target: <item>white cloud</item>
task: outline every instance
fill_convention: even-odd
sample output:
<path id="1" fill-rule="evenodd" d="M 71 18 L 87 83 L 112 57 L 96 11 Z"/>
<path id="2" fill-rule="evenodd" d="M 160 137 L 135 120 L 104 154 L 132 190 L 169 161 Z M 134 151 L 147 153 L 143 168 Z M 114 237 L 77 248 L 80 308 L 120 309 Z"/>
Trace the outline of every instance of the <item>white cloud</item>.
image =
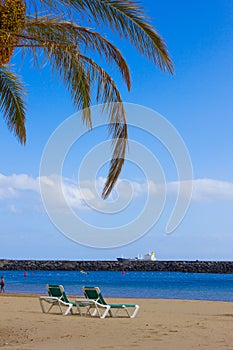
<path id="1" fill-rule="evenodd" d="M 8 198 L 17 197 L 19 196 L 21 191 L 34 191 L 39 193 L 39 183 L 38 178 L 33 178 L 26 174 L 15 174 L 8 176 L 6 176 L 2 174 L 0 174 L 0 199 Z"/>
<path id="2" fill-rule="evenodd" d="M 232 182 L 228 182 L 211 179 L 198 179 L 193 181 L 193 195 L 192 197 L 194 201 L 202 202 L 203 201 L 232 201 L 233 199 L 233 184 Z"/>
<path id="3" fill-rule="evenodd" d="M 227 201 L 233 201 L 233 182 L 227 182 L 218 180 L 210 179 L 196 179 L 192 181 L 193 190 L 192 193 L 192 201 L 197 202 L 206 202 Z M 167 184 L 167 190 L 169 195 L 177 195 L 179 188 L 179 182 L 171 182 Z M 188 185 L 190 184 L 190 180 L 183 183 Z M 183 194 L 185 197 L 185 192 Z"/>
<path id="4" fill-rule="evenodd" d="M 67 210 L 67 204 L 74 209 L 85 209 L 87 207 L 83 201 L 83 194 L 73 181 L 67 178 L 62 178 L 62 184 L 60 176 L 56 175 L 49 176 L 44 176 L 39 179 L 42 184 L 43 188 L 43 193 L 47 199 L 47 204 L 56 211 L 63 211 Z M 87 191 L 84 189 L 84 193 L 87 193 Z"/>
<path id="5" fill-rule="evenodd" d="M 219 180 L 211 179 L 193 179 L 195 180 L 186 181 L 182 182 L 183 189 L 182 195 L 184 196 L 189 193 L 190 184 L 193 188 L 192 195 L 192 200 L 196 202 L 204 202 L 227 201 L 233 201 L 233 182 L 228 182 Z M 147 183 L 131 182 L 132 189 L 134 193 L 134 197 L 142 196 L 143 194 L 147 193 L 149 187 L 149 189 L 151 194 L 155 196 L 161 195 L 162 191 L 166 190 L 168 196 L 177 196 L 181 182 L 177 181 L 173 182 L 169 182 L 164 185 L 157 184 L 150 180 L 147 186 Z M 127 188 L 124 188 L 124 195 L 127 196 Z M 185 187 L 187 187 L 187 192 L 185 191 Z"/>
<path id="6" fill-rule="evenodd" d="M 100 177 L 94 182 L 89 180 L 81 183 L 79 188 L 74 182 L 67 178 L 62 179 L 63 183 L 62 186 L 63 194 L 59 197 L 57 193 L 60 183 L 60 176 L 54 175 L 40 178 L 47 187 L 48 192 L 51 199 L 51 204 L 55 210 L 64 210 L 64 196 L 69 206 L 75 210 L 83 210 L 89 209 L 89 206 L 101 209 L 107 208 L 110 203 L 121 199 L 128 200 L 140 198 L 147 193 L 149 187 L 151 195 L 155 196 L 159 196 L 164 189 L 164 185 L 160 186 L 152 181 L 148 183 L 136 181 L 120 180 L 111 195 L 108 201 L 101 200 L 101 193 L 106 179 Z M 27 207 L 38 211 L 38 207 L 42 207 L 39 184 L 39 177 L 34 178 L 26 174 L 15 174 L 8 176 L 0 174 L 0 199 L 11 212 L 18 212 L 25 209 L 27 202 Z M 192 181 L 193 189 L 192 200 L 200 203 L 205 202 L 228 201 L 233 201 L 233 182 L 229 182 L 211 179 L 197 179 Z M 170 182 L 166 184 L 167 196 L 177 196 L 180 182 Z M 188 181 L 186 181 L 184 184 L 190 185 Z M 185 192 L 183 192 L 182 196 L 185 196 Z M 20 206 L 20 202 L 25 204 Z"/>
<path id="7" fill-rule="evenodd" d="M 205 202 L 228 201 L 233 201 L 233 182 L 228 182 L 219 180 L 209 179 L 193 179 L 195 180 L 186 181 L 182 182 L 182 186 L 183 190 L 181 195 L 184 196 L 189 195 L 189 190 L 191 185 L 193 187 L 192 194 L 192 201 L 199 202 Z M 164 185 L 157 184 L 152 181 L 149 181 L 148 186 L 146 183 L 130 182 L 134 192 L 134 197 L 141 196 L 147 192 L 149 186 L 150 193 L 155 196 L 159 196 L 165 190 L 168 196 L 177 196 L 181 182 L 178 181 L 170 182 Z M 188 188 L 186 193 L 185 188 Z M 126 195 L 126 192 L 123 194 Z"/>

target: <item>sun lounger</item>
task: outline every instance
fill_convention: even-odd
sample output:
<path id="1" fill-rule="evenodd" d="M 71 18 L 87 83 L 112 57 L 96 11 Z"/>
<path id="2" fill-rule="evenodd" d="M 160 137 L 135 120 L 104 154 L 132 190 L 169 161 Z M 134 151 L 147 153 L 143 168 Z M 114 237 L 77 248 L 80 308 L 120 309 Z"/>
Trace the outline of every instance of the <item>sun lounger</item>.
<path id="1" fill-rule="evenodd" d="M 60 310 L 60 312 L 64 315 L 68 315 L 70 311 L 73 315 L 73 307 L 78 305 L 74 302 L 69 301 L 66 294 L 63 286 L 61 285 L 46 285 L 46 288 L 48 292 L 48 296 L 40 296 L 39 300 L 43 312 L 45 313 L 49 313 L 54 306 L 58 306 Z M 47 303 L 49 306 L 47 309 L 45 306 Z M 77 311 L 79 311 L 80 310 L 78 306 Z M 65 311 L 62 310 L 64 309 Z"/>
<path id="2" fill-rule="evenodd" d="M 113 317 L 117 316 L 118 312 L 121 310 L 125 310 L 128 317 L 133 318 L 137 315 L 138 312 L 140 307 L 138 305 L 134 304 L 115 304 L 107 303 L 105 300 L 98 287 L 82 287 L 85 296 L 88 301 L 92 302 L 87 309 L 88 313 L 90 313 L 92 316 L 98 315 L 101 318 L 105 318 L 109 313 L 109 316 Z M 92 314 L 89 311 L 94 308 L 94 312 Z M 133 309 L 133 313 L 130 313 L 129 309 Z"/>

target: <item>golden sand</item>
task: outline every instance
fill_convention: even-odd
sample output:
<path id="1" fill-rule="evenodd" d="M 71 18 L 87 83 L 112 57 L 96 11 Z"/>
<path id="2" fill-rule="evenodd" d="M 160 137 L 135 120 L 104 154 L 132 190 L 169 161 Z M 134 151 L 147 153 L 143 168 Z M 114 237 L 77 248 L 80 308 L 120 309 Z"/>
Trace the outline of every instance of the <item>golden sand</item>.
<path id="1" fill-rule="evenodd" d="M 130 319 L 125 317 L 100 319 L 73 315 L 64 316 L 56 313 L 42 314 L 40 306 L 38 296 L 21 295 L 11 295 L 7 294 L 0 296 L 0 346 L 5 350 L 77 350 L 92 349 L 117 350 L 121 349 L 132 350 L 140 349 L 144 350 L 148 349 L 169 350 L 212 349 L 210 350 L 233 349 L 233 302 L 225 302 L 193 301 L 175 300 L 141 299 L 128 299 L 127 302 L 137 303 L 141 306 L 136 319 Z M 127 299 L 111 299 L 110 302 L 122 302 Z"/>

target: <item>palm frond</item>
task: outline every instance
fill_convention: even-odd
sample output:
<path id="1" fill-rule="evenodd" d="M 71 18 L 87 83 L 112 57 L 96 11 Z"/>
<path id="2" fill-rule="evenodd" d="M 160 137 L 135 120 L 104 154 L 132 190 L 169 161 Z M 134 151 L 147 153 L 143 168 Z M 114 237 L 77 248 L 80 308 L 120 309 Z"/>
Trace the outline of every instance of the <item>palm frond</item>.
<path id="1" fill-rule="evenodd" d="M 24 100 L 25 91 L 24 86 L 17 75 L 14 74 L 8 70 L 4 67 L 0 66 L 0 105 L 3 115 L 6 120 L 9 130 L 14 132 L 14 133 L 18 138 L 20 142 L 24 144 L 26 142 L 25 115 L 26 108 Z"/>
<path id="2" fill-rule="evenodd" d="M 90 92 L 95 90 L 91 88 L 96 85 L 96 102 L 105 104 L 103 106 L 107 111 L 110 119 L 109 126 L 110 133 L 112 134 L 113 146 L 113 150 L 112 159 L 110 163 L 110 167 L 106 182 L 102 193 L 103 198 L 107 198 L 115 184 L 123 166 L 127 143 L 127 126 L 125 113 L 120 94 L 113 80 L 105 70 L 104 70 L 91 59 L 86 56 L 77 53 L 76 55 L 71 56 L 69 52 L 60 51 L 58 48 L 52 47 L 48 53 L 48 58 L 52 66 L 62 75 L 64 80 L 72 94 L 77 94 L 79 101 L 83 103 L 84 113 L 86 112 L 89 116 Z M 77 83 L 79 82 L 85 85 L 77 89 Z M 80 91 L 86 91 L 86 94 L 80 96 Z M 84 115 L 84 120 L 88 117 Z"/>
<path id="3" fill-rule="evenodd" d="M 112 30 L 117 32 L 120 36 L 127 39 L 139 52 L 153 62 L 162 70 L 173 73 L 173 66 L 165 44 L 163 40 L 150 23 L 150 19 L 145 14 L 142 8 L 137 2 L 129 0 L 27 0 L 27 18 L 22 30 L 12 33 L 1 27 L 0 32 L 4 31 L 3 36 L 14 37 L 18 40 L 10 40 L 13 49 L 16 47 L 24 49 L 23 54 L 29 50 L 32 54 L 33 62 L 39 65 L 44 62 L 49 62 L 53 71 L 58 72 L 72 96 L 75 107 L 83 109 L 83 119 L 90 128 L 92 124 L 90 109 L 91 99 L 95 95 L 97 103 L 103 103 L 109 117 L 109 128 L 113 141 L 113 153 L 107 180 L 101 195 L 105 198 L 109 195 L 121 171 L 124 161 L 127 143 L 127 126 L 125 112 L 120 94 L 111 76 L 99 65 L 89 57 L 90 53 L 98 54 L 109 65 L 114 62 L 129 90 L 131 85 L 129 69 L 120 51 L 103 36 L 89 28 L 79 26 L 75 23 L 83 15 L 96 23 L 100 25 L 104 24 Z M 9 128 L 14 131 L 22 143 L 26 142 L 25 121 L 25 107 L 23 99 L 23 86 L 15 75 L 6 70 L 5 66 L 0 68 L 0 90 L 1 98 L 0 105 Z M 28 14 L 32 13 L 32 9 L 35 9 L 34 19 Z M 41 49 L 44 61 L 39 61 Z"/>
<path id="4" fill-rule="evenodd" d="M 46 17 L 36 17 L 28 20 L 23 32 L 22 35 L 29 35 L 29 38 L 34 38 L 34 40 L 44 44 L 49 40 L 53 42 L 59 43 L 64 46 L 72 46 L 78 50 L 84 51 L 89 50 L 93 52 L 98 53 L 100 57 L 104 56 L 107 64 L 114 62 L 129 90 L 131 85 L 130 74 L 127 64 L 118 48 L 113 45 L 104 37 L 88 28 L 80 26 L 74 23 L 67 21 L 62 21 L 55 17 L 50 18 Z"/>
<path id="5" fill-rule="evenodd" d="M 110 26 L 113 31 L 117 31 L 122 36 L 129 40 L 134 47 L 142 54 L 152 61 L 161 69 L 173 73 L 173 65 L 168 53 L 168 51 L 164 41 L 154 28 L 149 22 L 150 20 L 142 8 L 137 2 L 128 0 L 55 0 L 57 7 L 70 7 L 77 10 L 78 13 L 84 12 L 86 15 L 90 14 L 97 24 L 104 23 L 108 26 Z M 48 0 L 41 0 L 42 3 L 52 8 L 54 1 Z"/>
<path id="6" fill-rule="evenodd" d="M 104 199 L 108 197 L 112 190 L 118 178 L 124 163 L 128 137 L 127 130 L 127 122 L 124 108 L 120 94 L 114 82 L 107 72 L 105 71 L 91 59 L 85 56 L 78 54 L 78 60 L 88 65 L 88 69 L 90 73 L 90 81 L 96 83 L 97 87 L 97 102 L 104 103 L 103 108 L 107 109 L 110 118 L 109 123 L 109 130 L 112 135 L 113 152 L 111 161 L 110 162 L 110 167 L 105 185 L 102 194 Z"/>
<path id="7" fill-rule="evenodd" d="M 130 73 L 127 65 L 119 50 L 107 40 L 97 33 L 88 29 L 66 21 L 57 21 L 57 18 L 40 17 L 42 18 L 29 19 L 22 33 L 16 35 L 20 36 L 21 40 L 17 46 L 26 49 L 30 49 L 33 54 L 33 58 L 37 63 L 38 55 L 38 49 L 41 48 L 44 52 L 46 57 L 49 61 L 53 70 L 58 71 L 71 94 L 75 106 L 84 110 L 83 118 L 89 127 L 91 127 L 91 118 L 89 110 L 90 104 L 90 77 L 87 71 L 85 72 L 82 63 L 77 61 L 77 57 L 82 57 L 76 55 L 81 50 L 85 52 L 88 49 L 97 52 L 100 56 L 104 55 L 106 59 L 107 63 L 114 62 L 118 68 L 128 88 L 130 88 Z M 107 101 L 108 90 L 105 91 L 105 96 L 99 99 L 100 89 L 98 89 L 97 96 L 97 101 Z M 113 101 L 120 102 L 119 97 Z M 100 82 L 97 86 L 101 86 Z"/>
<path id="8" fill-rule="evenodd" d="M 90 79 L 89 72 L 85 70 L 84 65 L 80 62 L 77 59 L 76 51 L 66 50 L 55 45 L 51 45 L 44 48 L 44 52 L 48 59 L 53 70 L 59 73 L 65 84 L 67 88 L 70 92 L 75 106 L 83 110 L 83 119 L 87 126 L 91 128 L 92 127 L 92 123 L 90 110 L 91 96 Z"/>
<path id="9" fill-rule="evenodd" d="M 41 22 L 38 18 L 29 22 L 21 35 L 21 40 L 19 44 L 33 52 L 33 56 L 36 60 L 38 56 L 38 49 L 42 49 L 54 72 L 58 72 L 62 78 L 73 99 L 75 106 L 83 110 L 83 118 L 89 127 L 91 127 L 91 118 L 90 111 L 91 97 L 96 91 L 96 103 L 104 103 L 110 119 L 109 128 L 113 141 L 113 153 L 109 171 L 103 193 L 104 199 L 108 196 L 117 180 L 123 166 L 127 142 L 127 129 L 125 113 L 120 94 L 113 80 L 106 71 L 97 64 L 93 60 L 79 52 L 81 47 L 93 49 L 97 46 L 97 52 L 115 61 L 117 65 L 123 67 L 122 73 L 129 87 L 130 82 L 130 78 L 127 66 L 119 51 L 105 39 L 100 36 L 96 33 L 91 32 L 89 29 L 80 27 L 67 22 L 63 22 L 59 23 L 52 19 L 47 24 L 44 17 Z M 112 103 L 117 101 L 117 104 Z"/>

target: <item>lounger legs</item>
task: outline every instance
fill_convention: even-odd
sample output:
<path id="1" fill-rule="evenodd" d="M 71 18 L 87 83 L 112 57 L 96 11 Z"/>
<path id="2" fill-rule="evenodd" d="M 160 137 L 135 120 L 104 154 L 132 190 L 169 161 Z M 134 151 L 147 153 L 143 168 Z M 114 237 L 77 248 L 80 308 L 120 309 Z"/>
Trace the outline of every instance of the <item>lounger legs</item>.
<path id="1" fill-rule="evenodd" d="M 95 308 L 92 314 L 90 315 L 92 316 L 96 316 L 98 314 L 99 317 L 103 319 L 104 318 L 105 318 L 110 311 L 110 307 L 109 305 L 103 306 L 95 305 Z M 104 311 L 102 314 L 101 311 L 99 310 L 104 309 Z"/>
<path id="2" fill-rule="evenodd" d="M 45 298 L 40 298 L 39 300 L 41 308 L 43 313 L 49 313 L 53 306 L 55 305 L 54 302 L 50 302 L 44 299 Z M 50 307 L 46 310 L 44 303 L 46 302 L 50 304 Z"/>
<path id="3" fill-rule="evenodd" d="M 71 303 L 64 314 L 65 316 L 69 314 L 70 311 L 73 315 L 72 306 L 73 308 L 73 306 Z M 60 310 L 61 308 L 60 304 L 59 302 Z"/>
<path id="4" fill-rule="evenodd" d="M 44 307 L 42 299 L 40 298 L 39 300 L 41 308 L 43 313 L 46 313 L 46 311 Z M 52 307 L 52 304 L 50 308 L 49 311 Z"/>
<path id="5" fill-rule="evenodd" d="M 72 306 L 73 308 L 73 304 L 69 303 L 66 303 L 62 302 L 58 299 L 50 297 L 40 297 L 39 300 L 41 307 L 43 313 L 49 313 L 52 308 L 57 305 L 59 307 L 60 311 L 63 315 L 68 315 L 70 311 L 72 313 L 73 313 Z M 47 310 L 46 310 L 44 303 L 46 303 L 50 305 Z M 62 306 L 67 308 L 66 309 L 63 313 Z"/>
<path id="6" fill-rule="evenodd" d="M 139 310 L 139 305 L 135 305 L 135 306 L 134 310 L 132 314 L 129 312 L 129 308 L 123 305 L 122 308 L 117 308 L 114 314 L 113 313 L 110 305 L 99 306 L 99 304 L 95 304 L 95 308 L 93 314 L 92 312 L 91 316 L 95 316 L 98 314 L 99 317 L 103 319 L 104 318 L 109 314 L 112 317 L 116 317 L 119 311 L 123 309 L 125 310 L 129 318 L 135 318 Z M 101 313 L 102 310 L 100 309 L 104 309 L 104 311 L 105 312 Z"/>
<path id="7" fill-rule="evenodd" d="M 115 317 L 116 317 L 119 311 L 123 309 L 126 311 L 127 315 L 131 318 L 135 318 L 138 312 L 140 307 L 137 305 L 135 305 L 135 308 L 132 314 L 129 312 L 129 308 L 124 305 L 123 304 L 121 308 L 117 308 L 114 314 L 112 312 L 110 308 L 109 312 L 110 316 Z"/>
<path id="8" fill-rule="evenodd" d="M 140 307 L 138 306 L 140 305 L 135 305 L 135 309 L 133 313 L 130 317 L 131 318 L 135 318 L 135 316 L 136 316 L 138 312 Z"/>

